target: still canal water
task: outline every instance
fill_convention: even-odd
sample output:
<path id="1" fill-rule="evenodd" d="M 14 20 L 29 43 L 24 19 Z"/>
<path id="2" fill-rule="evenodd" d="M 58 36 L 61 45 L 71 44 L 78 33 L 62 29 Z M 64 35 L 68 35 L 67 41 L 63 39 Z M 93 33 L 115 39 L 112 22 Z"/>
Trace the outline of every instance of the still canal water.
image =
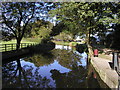
<path id="1" fill-rule="evenodd" d="M 58 45 L 56 45 L 56 48 L 50 52 L 48 53 L 42 54 L 38 53 L 28 56 L 12 61 L 8 63 L 3 64 L 2 71 L 2 84 L 3 88 L 99 88 L 100 86 L 96 78 L 95 79 L 93 74 L 89 75 L 88 74 L 89 71 L 87 63 L 87 54 L 85 53 L 80 54 L 79 52 L 73 50 L 69 47 L 65 47 Z"/>

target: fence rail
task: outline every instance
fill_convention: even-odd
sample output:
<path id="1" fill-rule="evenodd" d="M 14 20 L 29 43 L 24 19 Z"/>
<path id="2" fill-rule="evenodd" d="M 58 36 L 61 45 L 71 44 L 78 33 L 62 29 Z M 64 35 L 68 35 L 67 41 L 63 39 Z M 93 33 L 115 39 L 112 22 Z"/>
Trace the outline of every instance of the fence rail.
<path id="1" fill-rule="evenodd" d="M 11 44 L 0 44 L 0 52 L 4 52 L 9 51 L 16 50 L 16 48 L 17 44 L 15 43 Z M 28 46 L 32 46 L 36 44 L 37 43 L 21 43 L 20 46 L 20 48 L 23 48 Z"/>

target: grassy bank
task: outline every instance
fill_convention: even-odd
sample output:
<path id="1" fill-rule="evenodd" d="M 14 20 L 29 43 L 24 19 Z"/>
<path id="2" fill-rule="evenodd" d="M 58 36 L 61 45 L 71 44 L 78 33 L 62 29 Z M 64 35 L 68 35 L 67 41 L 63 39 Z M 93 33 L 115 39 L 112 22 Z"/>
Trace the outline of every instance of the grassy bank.
<path id="1" fill-rule="evenodd" d="M 76 42 L 70 42 L 58 41 L 53 40 L 54 43 L 60 45 L 70 46 L 68 45 L 72 46 L 76 46 L 78 44 L 82 44 L 84 43 Z"/>
<path id="2" fill-rule="evenodd" d="M 67 42 L 59 41 L 53 41 L 54 43 L 58 45 L 62 45 L 69 46 L 69 43 L 71 42 Z"/>
<path id="3" fill-rule="evenodd" d="M 0 41 L 0 52 L 9 51 L 17 49 L 16 48 L 16 43 L 17 43 L 15 39 L 8 41 Z M 30 41 L 26 39 L 24 39 L 21 41 L 22 45 L 20 45 L 20 48 L 28 47 L 26 46 L 33 44 L 31 45 L 39 43 L 39 42 Z M 3 45 L 4 44 L 6 45 Z"/>
<path id="4" fill-rule="evenodd" d="M 22 43 L 39 43 L 39 42 L 29 39 L 31 38 L 27 39 L 24 38 L 21 42 Z M 13 40 L 7 41 L 0 41 L 0 44 L 12 44 L 17 42 L 14 38 Z"/>
<path id="5" fill-rule="evenodd" d="M 99 54 L 98 57 L 105 59 L 112 61 L 112 56 L 103 54 Z"/>

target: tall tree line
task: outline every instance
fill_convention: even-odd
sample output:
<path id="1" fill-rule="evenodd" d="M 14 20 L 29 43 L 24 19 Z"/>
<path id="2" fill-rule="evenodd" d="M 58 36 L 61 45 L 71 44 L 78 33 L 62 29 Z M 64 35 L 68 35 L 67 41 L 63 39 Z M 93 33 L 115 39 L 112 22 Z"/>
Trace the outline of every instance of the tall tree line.
<path id="1" fill-rule="evenodd" d="M 89 44 L 91 40 L 90 41 L 90 36 L 93 35 L 97 34 L 104 41 L 105 41 L 105 37 L 107 32 L 112 32 L 116 30 L 111 26 L 115 25 L 114 26 L 120 23 L 120 2 L 88 2 L 62 2 L 64 3 L 60 3 L 60 5 L 57 9 L 53 10 L 50 11 L 51 16 L 57 15 L 57 20 L 58 20 L 65 23 L 67 29 L 65 29 L 69 31 L 74 35 L 81 35 L 85 34 L 86 36 L 86 40 L 87 44 Z M 111 27 L 112 29 L 112 30 L 110 29 Z"/>

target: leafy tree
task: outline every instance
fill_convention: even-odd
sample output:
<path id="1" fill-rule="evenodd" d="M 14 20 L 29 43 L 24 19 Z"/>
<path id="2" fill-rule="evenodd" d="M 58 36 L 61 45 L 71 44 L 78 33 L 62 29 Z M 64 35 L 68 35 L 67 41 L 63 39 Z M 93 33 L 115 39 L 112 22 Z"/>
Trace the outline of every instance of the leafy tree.
<path id="1" fill-rule="evenodd" d="M 53 36 L 59 35 L 65 28 L 65 26 L 64 22 L 61 22 L 59 23 L 55 26 L 54 26 L 50 35 Z"/>
<path id="2" fill-rule="evenodd" d="M 105 41 L 106 39 L 106 45 L 107 47 L 120 50 L 120 42 L 119 44 L 120 40 L 120 35 L 119 37 L 120 33 L 120 28 L 119 30 L 120 24 L 115 24 L 111 27 L 115 30 L 113 32 L 107 35 Z"/>
<path id="3" fill-rule="evenodd" d="M 8 28 L 11 32 L 13 32 L 14 35 L 17 41 L 17 49 L 19 49 L 20 45 L 20 43 L 23 37 L 26 30 L 26 28 L 28 24 L 33 17 L 35 12 L 36 6 L 35 8 L 35 3 L 18 2 L 17 3 L 15 2 L 10 2 L 12 3 L 2 3 L 2 16 L 3 22 Z"/>
<path id="4" fill-rule="evenodd" d="M 68 30 L 72 32 L 72 33 L 76 32 L 78 32 L 74 34 L 77 34 L 79 32 L 81 34 L 86 34 L 86 42 L 89 43 L 90 43 L 90 35 L 99 34 L 97 35 L 101 36 L 101 38 L 105 37 L 105 35 L 108 30 L 108 27 L 109 29 L 111 23 L 118 23 L 119 17 L 119 11 L 120 3 L 108 2 L 110 3 L 100 2 L 84 2 L 86 3 L 82 2 L 64 2 L 59 4 L 61 5 L 55 10 L 53 10 L 49 13 L 53 16 L 56 15 L 59 21 L 64 21 L 67 26 L 70 27 L 70 29 L 66 29 Z M 72 30 L 71 28 L 72 27 Z"/>
<path id="5" fill-rule="evenodd" d="M 59 8 L 55 11 L 54 9 L 53 12 L 57 14 L 57 15 L 60 19 L 62 21 L 67 22 L 65 23 L 69 26 L 68 27 L 70 26 L 69 30 L 68 28 L 68 30 L 72 31 L 72 33 L 76 32 L 77 33 L 81 31 L 83 33 L 89 33 L 85 30 L 89 29 L 89 28 L 91 25 L 90 21 L 93 19 L 92 14 L 93 14 L 92 11 L 88 10 L 89 8 L 89 3 L 73 3 L 69 2 L 71 3 L 67 2 L 69 3 L 62 3 L 60 8 Z M 72 26 L 72 29 L 70 29 L 71 28 Z"/>
<path id="6" fill-rule="evenodd" d="M 49 41 L 51 32 L 52 32 L 53 24 L 48 21 L 41 20 L 37 20 L 37 21 L 33 23 L 31 32 L 32 36 L 32 37 L 36 37 L 40 38 L 43 43 L 46 43 L 44 42 Z"/>
<path id="7" fill-rule="evenodd" d="M 7 31 L 2 31 L 4 30 L 1 31 L 2 35 L 2 40 L 7 41 L 8 41 L 14 38 L 13 34 Z"/>
<path id="8" fill-rule="evenodd" d="M 65 28 L 66 30 L 65 24 L 62 22 L 61 22 L 55 26 L 53 26 L 53 24 L 51 22 L 42 20 L 38 20 L 36 21 L 32 24 L 31 35 L 33 37 L 37 37 L 41 39 L 41 43 L 45 43 L 49 41 L 52 37 L 57 35 L 61 33 Z M 64 37 L 67 37 L 65 36 L 66 34 L 64 32 L 66 31 L 62 32 L 65 34 Z M 68 31 L 65 32 L 70 33 Z"/>
<path id="9" fill-rule="evenodd" d="M 73 35 L 69 32 L 67 31 L 68 32 L 63 31 L 65 32 L 62 32 L 58 35 L 53 38 L 55 39 L 59 39 L 63 41 L 68 41 L 73 40 Z"/>
<path id="10" fill-rule="evenodd" d="M 52 3 L 49 2 L 45 4 L 44 2 L 3 2 L 1 7 L 2 11 L 2 21 L 3 27 L 7 28 L 8 31 L 13 33 L 13 34 L 17 41 L 17 49 L 21 48 L 20 47 L 20 43 L 25 33 L 27 33 L 27 29 L 28 31 L 27 27 L 30 22 L 34 22 L 37 19 L 45 17 L 43 15 L 47 14 L 47 10 L 48 12 L 49 10 L 54 8 Z"/>
<path id="11" fill-rule="evenodd" d="M 115 31 L 113 33 L 113 41 L 112 46 L 115 50 L 116 49 L 120 50 L 120 27 L 119 29 L 120 25 L 120 24 L 115 24 L 114 29 Z"/>

